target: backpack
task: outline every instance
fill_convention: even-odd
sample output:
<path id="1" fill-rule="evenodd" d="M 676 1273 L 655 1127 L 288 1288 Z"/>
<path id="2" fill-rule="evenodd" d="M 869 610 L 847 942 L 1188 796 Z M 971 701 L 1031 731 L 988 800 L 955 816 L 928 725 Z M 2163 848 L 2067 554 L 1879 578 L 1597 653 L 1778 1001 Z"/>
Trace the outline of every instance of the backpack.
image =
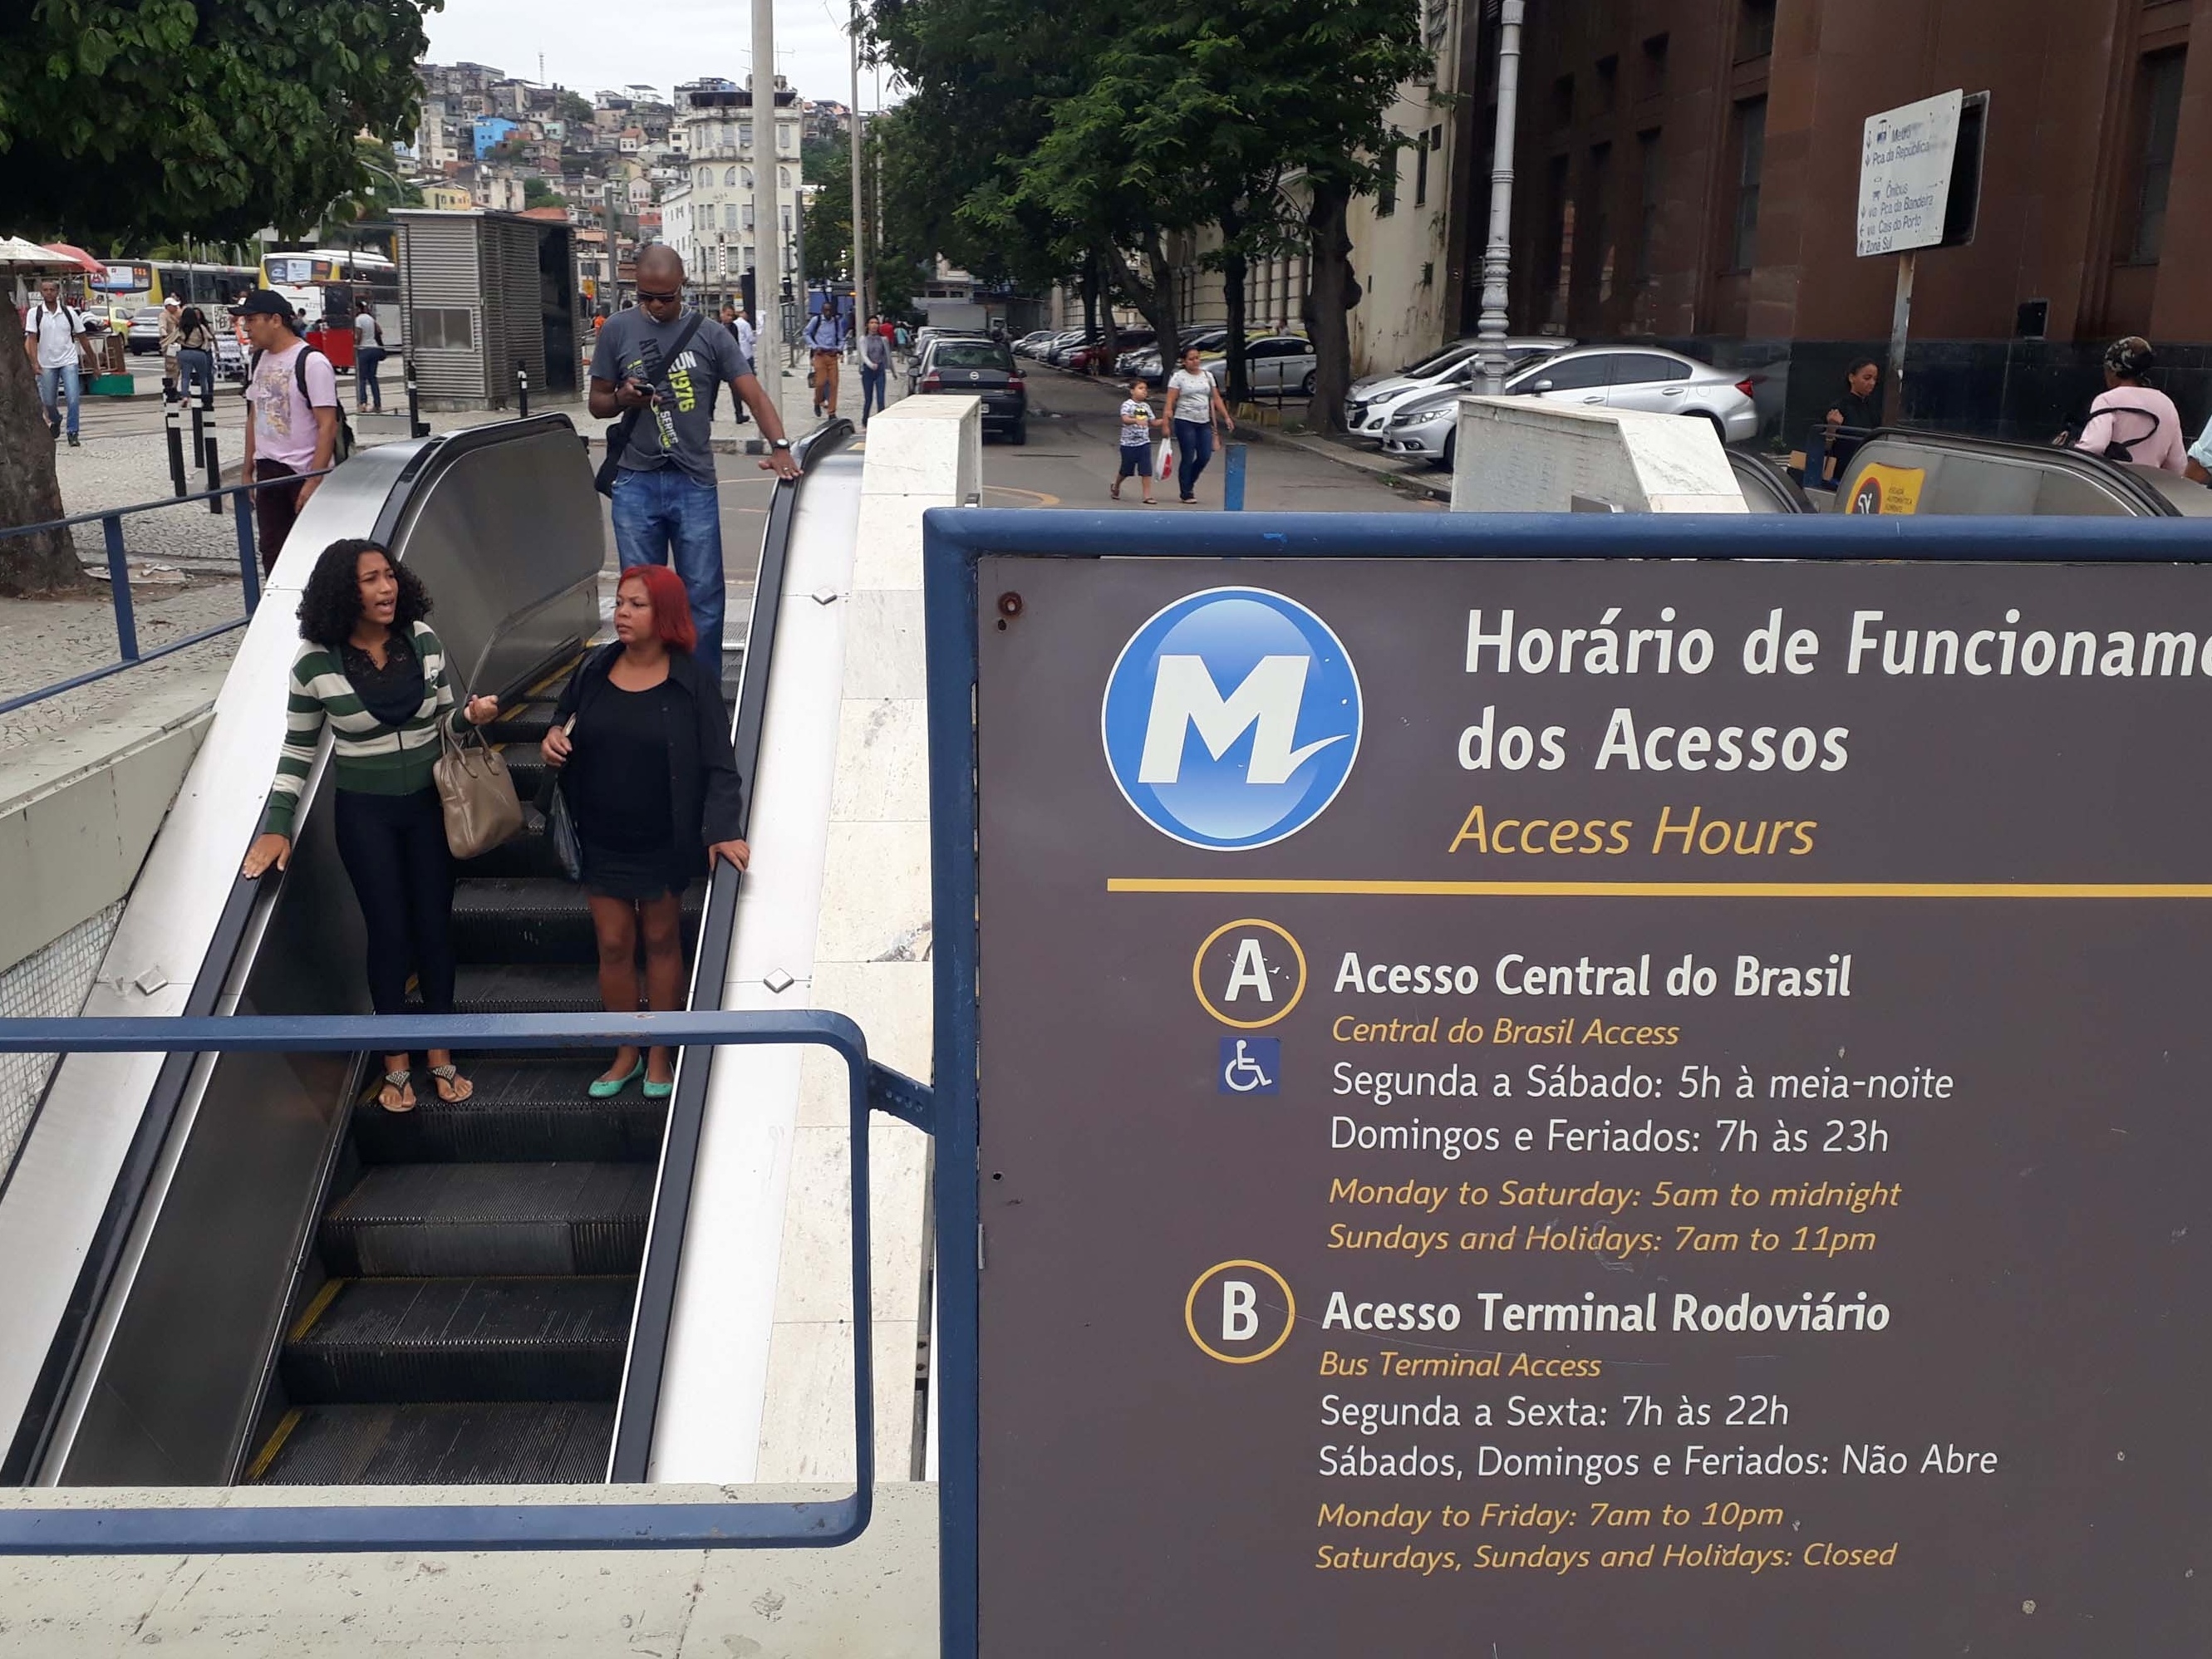
<path id="1" fill-rule="evenodd" d="M 2134 447 L 2156 436 L 2163 422 L 2154 411 L 2129 408 L 2117 408 L 2106 411 L 2116 417 L 2121 414 L 2130 414 L 2148 418 L 2151 423 L 2149 430 L 2135 438 L 2123 441 L 2117 439 L 2105 445 L 2101 453 L 2106 459 L 2123 462 L 2134 463 Z"/>
<path id="2" fill-rule="evenodd" d="M 332 466 L 349 459 L 355 448 L 355 436 L 346 414 L 343 399 L 339 398 L 334 404 L 337 416 L 337 429 L 333 443 Z M 295 380 L 302 399 L 313 406 L 307 383 L 307 361 L 311 356 L 325 356 L 319 349 L 305 345 L 295 360 Z M 256 349 L 250 354 L 246 374 L 246 385 L 251 387 L 264 352 Z"/>

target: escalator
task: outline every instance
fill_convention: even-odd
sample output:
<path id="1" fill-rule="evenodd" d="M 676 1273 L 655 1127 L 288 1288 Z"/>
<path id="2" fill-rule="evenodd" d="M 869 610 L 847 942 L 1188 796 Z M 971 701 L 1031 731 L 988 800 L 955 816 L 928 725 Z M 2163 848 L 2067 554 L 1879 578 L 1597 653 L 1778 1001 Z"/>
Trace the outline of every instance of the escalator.
<path id="1" fill-rule="evenodd" d="M 390 1114 L 375 1102 L 376 1061 L 366 1059 L 324 1207 L 294 1298 L 247 1482 L 276 1485 L 569 1483 L 604 1478 L 668 1107 L 633 1087 L 611 1101 L 586 1097 L 608 1054 L 599 1049 L 540 1056 L 457 1053 L 476 1090 L 468 1102 L 447 1105 L 419 1073 L 415 1110 Z M 525 836 L 461 867 L 453 907 L 458 1013 L 598 1011 L 595 937 L 582 889 L 563 878 L 544 838 Z M 541 684 L 488 732 L 507 749 L 519 790 L 533 794 L 544 769 L 535 751 L 568 674 Z M 698 934 L 707 889 L 699 883 L 684 897 L 686 950 Z"/>
<path id="2" fill-rule="evenodd" d="M 473 1097 L 447 1106 L 419 1071 L 414 1111 L 392 1115 L 374 1103 L 375 1055 L 65 1056 L 0 1200 L 0 1247 L 27 1266 L 0 1295 L 0 1396 L 16 1416 L 0 1480 L 57 1485 L 429 1485 L 601 1481 L 618 1440 L 649 1443 L 712 1051 L 684 1050 L 672 1099 L 588 1099 L 605 1049 L 513 1054 L 458 1050 Z M 544 777 L 537 750 L 566 678 L 599 626 L 603 515 L 572 428 L 557 415 L 363 453 L 324 485 L 300 522 L 312 544 L 368 535 L 426 578 L 460 690 L 499 695 L 503 712 L 490 727 L 526 800 Z M 311 775 L 290 866 L 280 884 L 207 877 L 234 869 L 273 772 L 296 592 L 281 565 L 218 700 L 216 720 L 151 854 L 102 973 L 117 1012 L 309 1016 L 368 1012 L 359 916 Z M 583 891 L 561 876 L 546 842 L 526 836 L 460 867 L 453 912 L 459 1014 L 598 1011 L 597 949 Z M 772 646 L 800 486 L 779 485 L 771 507 L 742 677 L 726 682 L 749 817 Z M 686 895 L 684 938 L 699 1006 L 720 1006 L 739 888 L 726 868 Z M 837 422 L 800 444 L 806 465 L 846 441 Z M 146 962 L 199 962 L 176 988 Z M 87 1159 L 97 1132 L 110 1138 L 112 1163 Z"/>

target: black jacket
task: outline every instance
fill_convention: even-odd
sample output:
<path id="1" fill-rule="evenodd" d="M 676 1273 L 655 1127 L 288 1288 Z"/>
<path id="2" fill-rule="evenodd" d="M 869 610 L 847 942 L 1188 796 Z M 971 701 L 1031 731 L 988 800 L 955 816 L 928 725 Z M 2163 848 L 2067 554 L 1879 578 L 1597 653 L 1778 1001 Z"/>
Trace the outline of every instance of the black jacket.
<path id="1" fill-rule="evenodd" d="M 668 683 L 685 696 L 695 718 L 672 720 L 667 743 L 672 819 L 678 827 L 682 866 L 692 874 L 705 873 L 708 845 L 740 838 L 744 792 L 731 744 L 729 717 L 719 691 L 690 653 L 671 649 L 668 654 Z M 588 743 L 593 702 L 606 692 L 611 668 L 625 648 L 617 641 L 591 653 L 572 676 L 556 706 L 552 723 L 556 726 L 576 716 L 575 739 Z M 595 805 L 586 790 L 572 789 L 565 770 L 561 783 L 580 834 L 588 835 Z"/>

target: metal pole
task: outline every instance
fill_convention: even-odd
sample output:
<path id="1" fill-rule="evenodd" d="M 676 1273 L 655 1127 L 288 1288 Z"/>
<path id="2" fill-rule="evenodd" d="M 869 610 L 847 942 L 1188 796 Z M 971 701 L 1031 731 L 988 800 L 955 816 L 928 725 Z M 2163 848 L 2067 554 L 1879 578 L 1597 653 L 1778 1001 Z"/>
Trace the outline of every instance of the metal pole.
<path id="1" fill-rule="evenodd" d="M 180 498 L 187 493 L 187 488 L 182 439 L 181 405 L 175 397 L 168 396 L 165 398 L 164 412 L 165 433 L 173 494 Z"/>
<path id="2" fill-rule="evenodd" d="M 755 290 L 756 364 L 762 367 L 768 398 L 781 413 L 782 377 L 780 300 L 782 270 L 780 233 L 773 0 L 750 0 L 752 30 L 751 100 L 753 115 L 756 229 Z"/>
<path id="3" fill-rule="evenodd" d="M 419 439 L 428 435 L 427 425 L 420 420 L 417 387 L 415 370 L 411 356 L 403 359 L 405 390 L 408 409 L 409 434 L 410 438 Z"/>
<path id="4" fill-rule="evenodd" d="M 191 406 L 191 454 L 192 467 L 199 466 L 205 450 L 205 435 L 203 405 L 196 402 Z"/>
<path id="5" fill-rule="evenodd" d="M 515 367 L 518 389 L 518 418 L 527 418 L 529 414 L 529 384 L 526 364 L 523 359 L 517 359 Z"/>
<path id="6" fill-rule="evenodd" d="M 211 492 L 220 490 L 222 484 L 216 434 L 210 432 L 205 435 L 204 453 L 208 489 Z M 219 515 L 222 511 L 220 496 L 211 495 L 209 501 L 209 509 L 211 515 Z"/>
<path id="7" fill-rule="evenodd" d="M 1893 424 L 1902 418 L 1903 383 L 1917 251 L 1906 251 L 1899 258 L 1887 372 L 1885 375 L 1882 416 L 1885 424 Z"/>
<path id="8" fill-rule="evenodd" d="M 255 546 L 252 493 L 240 489 L 232 495 L 235 531 L 238 544 L 246 613 L 250 618 L 257 610 L 261 592 L 260 574 Z"/>
<path id="9" fill-rule="evenodd" d="M 850 140 L 852 270 L 855 329 L 864 326 L 871 310 L 866 301 L 864 221 L 863 157 L 864 149 L 860 112 L 860 43 L 861 27 L 860 0 L 853 0 L 850 36 L 851 96 Z"/>
<path id="10" fill-rule="evenodd" d="M 1481 391 L 1489 396 L 1501 392 L 1509 363 L 1504 345 L 1507 338 L 1512 191 L 1522 32 L 1526 0 L 1502 0 L 1498 53 L 1499 69 L 1488 234 L 1483 260 L 1483 281 L 1478 330 L 1483 368 Z"/>
<path id="11" fill-rule="evenodd" d="M 120 657 L 125 663 L 137 660 L 140 654 L 136 632 L 120 516 L 113 514 L 102 519 L 112 605 Z"/>
<path id="12" fill-rule="evenodd" d="M 1247 462 L 1249 446 L 1242 442 L 1224 445 L 1224 510 L 1237 512 L 1244 511 Z"/>

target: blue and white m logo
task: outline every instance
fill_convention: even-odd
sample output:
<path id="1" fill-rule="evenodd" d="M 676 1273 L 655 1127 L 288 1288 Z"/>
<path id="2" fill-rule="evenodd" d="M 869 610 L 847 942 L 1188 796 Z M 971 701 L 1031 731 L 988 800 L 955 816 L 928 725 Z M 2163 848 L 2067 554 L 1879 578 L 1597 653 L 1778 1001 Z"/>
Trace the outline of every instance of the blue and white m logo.
<path id="1" fill-rule="evenodd" d="M 1312 611 L 1280 595 L 1255 588 L 1224 588 L 1191 595 L 1154 615 L 1128 641 L 1109 677 L 1101 714 L 1108 763 L 1124 797 L 1157 830 L 1187 844 L 1220 851 L 1267 846 L 1301 830 L 1329 805 L 1348 775 L 1358 747 L 1362 706 L 1357 675 L 1340 641 Z"/>

